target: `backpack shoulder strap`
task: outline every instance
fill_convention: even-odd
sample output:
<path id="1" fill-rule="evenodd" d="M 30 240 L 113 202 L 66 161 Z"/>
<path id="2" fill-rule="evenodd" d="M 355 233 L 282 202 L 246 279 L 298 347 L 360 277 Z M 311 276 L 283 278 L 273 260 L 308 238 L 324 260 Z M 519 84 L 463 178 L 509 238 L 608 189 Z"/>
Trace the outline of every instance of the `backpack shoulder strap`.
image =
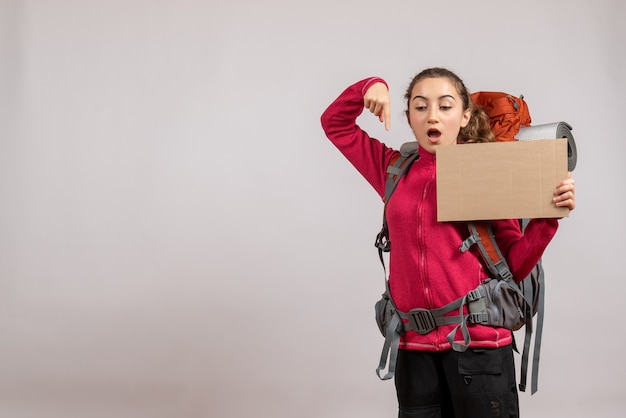
<path id="1" fill-rule="evenodd" d="M 386 276 L 386 270 L 383 259 L 382 252 L 390 252 L 390 243 L 388 239 L 388 231 L 386 217 L 386 212 L 387 204 L 401 178 L 408 170 L 414 161 L 419 158 L 419 154 L 417 150 L 417 141 L 414 141 L 403 144 L 398 155 L 393 158 L 387 167 L 386 174 L 385 192 L 383 214 L 382 228 L 376 238 L 375 245 L 378 248 L 381 261 L 385 270 L 385 278 Z"/>
<path id="2" fill-rule="evenodd" d="M 415 160 L 420 157 L 417 151 L 417 141 L 412 141 L 402 145 L 400 149 L 400 154 L 391 161 L 387 168 L 387 175 L 385 187 L 385 206 L 391 196 L 400 179 L 410 167 Z"/>
<path id="3" fill-rule="evenodd" d="M 513 277 L 509 267 L 496 242 L 492 227 L 489 222 L 468 222 L 468 227 L 471 235 L 461 244 L 460 251 L 463 252 L 467 251 L 475 243 L 478 247 L 487 267 L 491 273 L 493 277 L 510 281 Z"/>

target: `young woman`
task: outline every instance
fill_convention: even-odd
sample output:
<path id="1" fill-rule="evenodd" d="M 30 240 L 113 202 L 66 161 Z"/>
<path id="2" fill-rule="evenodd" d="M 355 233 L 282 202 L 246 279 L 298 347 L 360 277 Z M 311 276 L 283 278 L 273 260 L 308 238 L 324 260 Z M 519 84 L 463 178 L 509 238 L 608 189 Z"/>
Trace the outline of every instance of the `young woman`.
<path id="1" fill-rule="evenodd" d="M 459 246 L 469 233 L 463 222 L 436 222 L 436 152 L 439 147 L 472 142 L 489 142 L 494 140 L 486 114 L 472 103 L 469 93 L 461 79 L 449 70 L 431 67 L 415 76 L 406 92 L 408 122 L 418 143 L 419 158 L 400 181 L 387 207 L 386 215 L 393 251 L 390 258 L 389 285 L 398 309 L 406 312 L 415 308 L 440 308 L 466 294 L 490 276 L 476 251 L 459 252 Z M 517 417 L 519 413 L 512 345 L 512 334 L 510 330 L 475 324 L 470 326 L 471 346 L 463 353 L 453 351 L 446 337 L 455 325 L 441 326 L 425 335 L 410 331 L 402 338 L 396 366 L 395 382 L 399 406 L 399 417 Z M 398 152 L 371 137 L 357 126 L 356 120 L 365 108 L 378 117 L 388 131 L 390 124 L 390 101 L 386 82 L 379 78 L 368 78 L 348 87 L 324 112 L 321 119 L 325 134 L 383 198 L 388 164 Z M 517 220 L 494 220 L 492 225 L 500 248 L 505 255 L 515 279 L 521 280 L 527 276 L 538 261 L 557 230 L 558 219 L 533 219 L 522 235 Z M 554 205 L 575 209 L 574 182 L 569 176 L 554 189 Z"/>

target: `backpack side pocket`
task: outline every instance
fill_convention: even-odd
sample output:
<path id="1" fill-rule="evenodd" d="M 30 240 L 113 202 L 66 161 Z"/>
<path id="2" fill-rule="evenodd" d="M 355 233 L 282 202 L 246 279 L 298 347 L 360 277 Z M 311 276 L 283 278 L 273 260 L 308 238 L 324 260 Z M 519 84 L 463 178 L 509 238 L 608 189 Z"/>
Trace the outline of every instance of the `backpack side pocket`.
<path id="1" fill-rule="evenodd" d="M 387 293 L 385 292 L 381 297 L 381 299 L 375 303 L 375 316 L 376 322 L 381 333 L 386 338 L 386 330 L 389 323 L 391 319 L 393 308 L 391 302 Z"/>

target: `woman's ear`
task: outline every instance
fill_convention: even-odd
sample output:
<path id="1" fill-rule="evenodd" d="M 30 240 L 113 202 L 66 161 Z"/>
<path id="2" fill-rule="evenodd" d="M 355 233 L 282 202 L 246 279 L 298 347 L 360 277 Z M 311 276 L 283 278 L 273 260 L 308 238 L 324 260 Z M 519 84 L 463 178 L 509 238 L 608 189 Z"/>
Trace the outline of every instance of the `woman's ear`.
<path id="1" fill-rule="evenodd" d="M 411 125 L 410 122 L 409 111 L 407 110 L 406 109 L 405 113 L 409 126 Z"/>
<path id="2" fill-rule="evenodd" d="M 472 116 L 472 110 L 470 109 L 466 109 L 463 113 L 461 124 L 461 128 L 465 128 L 468 124 Z"/>

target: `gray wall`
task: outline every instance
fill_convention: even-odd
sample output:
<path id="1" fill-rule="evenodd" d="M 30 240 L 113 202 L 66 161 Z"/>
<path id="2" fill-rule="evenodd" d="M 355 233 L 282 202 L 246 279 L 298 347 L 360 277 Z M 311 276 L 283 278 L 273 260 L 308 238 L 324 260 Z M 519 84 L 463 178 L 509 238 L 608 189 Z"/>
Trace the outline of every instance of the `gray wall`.
<path id="1" fill-rule="evenodd" d="M 524 417 L 617 417 L 623 413 L 626 371 L 622 358 L 624 273 L 621 247 L 625 236 L 623 140 L 626 6 L 618 0 L 437 2 L 348 0 L 284 1 L 1 0 L 0 9 L 0 417 L 134 417 L 396 417 L 394 383 L 378 381 L 374 373 L 382 342 L 373 319 L 373 304 L 383 290 L 383 274 L 372 244 L 380 222 L 382 204 L 370 187 L 326 139 L 319 124 L 320 113 L 348 84 L 375 74 L 389 81 L 392 100 L 392 130 L 386 133 L 369 114 L 359 122 L 375 136 L 395 147 L 412 138 L 401 112 L 403 91 L 413 75 L 427 66 L 446 66 L 458 72 L 471 90 L 501 90 L 526 96 L 535 124 L 564 120 L 573 125 L 579 153 L 576 177 L 578 208 L 562 224 L 544 259 L 549 283 L 539 393 L 520 395 Z"/>

